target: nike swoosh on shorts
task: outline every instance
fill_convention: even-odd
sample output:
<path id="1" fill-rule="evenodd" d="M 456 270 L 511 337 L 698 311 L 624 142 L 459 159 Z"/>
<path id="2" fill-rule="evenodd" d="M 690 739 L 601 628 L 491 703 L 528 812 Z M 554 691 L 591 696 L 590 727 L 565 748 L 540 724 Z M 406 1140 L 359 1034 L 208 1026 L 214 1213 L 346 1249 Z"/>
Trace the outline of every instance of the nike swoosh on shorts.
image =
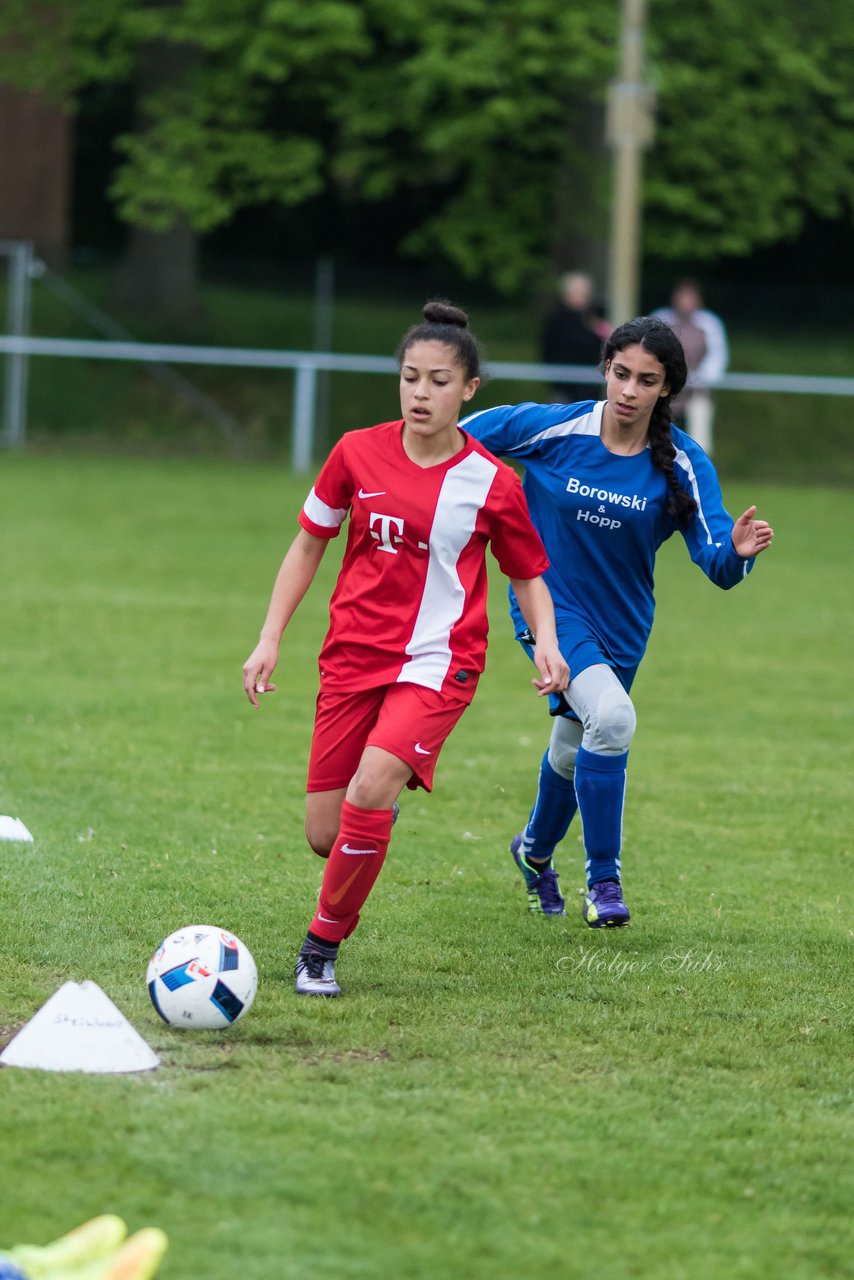
<path id="1" fill-rule="evenodd" d="M 432 754 L 431 750 L 425 749 L 421 747 L 420 743 L 415 743 L 414 748 L 415 752 L 422 755 L 427 755 Z"/>

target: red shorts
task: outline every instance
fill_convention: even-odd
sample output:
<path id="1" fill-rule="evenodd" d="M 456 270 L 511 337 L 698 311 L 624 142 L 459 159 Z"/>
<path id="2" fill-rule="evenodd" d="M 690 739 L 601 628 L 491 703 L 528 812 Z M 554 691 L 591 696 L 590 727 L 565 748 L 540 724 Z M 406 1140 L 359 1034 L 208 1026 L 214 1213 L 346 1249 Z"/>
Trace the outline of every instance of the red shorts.
<path id="1" fill-rule="evenodd" d="M 407 785 L 412 789 L 420 786 L 431 792 L 436 760 L 444 743 L 468 704 L 413 683 L 401 682 L 358 692 L 339 692 L 321 691 L 318 695 L 306 790 L 314 792 L 346 788 L 356 771 L 365 747 L 369 745 L 384 749 L 410 766 L 414 774 Z"/>

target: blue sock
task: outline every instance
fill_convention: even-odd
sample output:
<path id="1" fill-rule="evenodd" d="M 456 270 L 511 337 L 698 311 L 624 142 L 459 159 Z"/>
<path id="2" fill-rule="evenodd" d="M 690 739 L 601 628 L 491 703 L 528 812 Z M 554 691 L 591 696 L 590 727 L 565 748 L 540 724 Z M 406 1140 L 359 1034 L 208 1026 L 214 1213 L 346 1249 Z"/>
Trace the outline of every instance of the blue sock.
<path id="1" fill-rule="evenodd" d="M 579 746 L 575 764 L 575 785 L 582 822 L 586 857 L 587 886 L 608 879 L 620 880 L 621 865 L 620 858 L 622 831 L 622 819 L 626 782 L 627 752 L 616 755 L 599 755 Z"/>
<path id="2" fill-rule="evenodd" d="M 547 750 L 541 764 L 536 800 L 523 835 L 522 850 L 524 856 L 536 862 L 550 859 L 556 846 L 564 837 L 577 808 L 574 783 L 556 772 L 550 765 Z"/>

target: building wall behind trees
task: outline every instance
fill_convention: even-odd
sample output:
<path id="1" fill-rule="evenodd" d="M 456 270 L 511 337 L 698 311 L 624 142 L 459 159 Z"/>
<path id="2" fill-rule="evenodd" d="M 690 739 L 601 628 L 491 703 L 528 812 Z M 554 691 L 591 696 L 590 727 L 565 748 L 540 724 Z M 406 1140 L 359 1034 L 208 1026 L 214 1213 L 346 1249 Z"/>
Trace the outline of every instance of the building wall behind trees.
<path id="1" fill-rule="evenodd" d="M 20 91 L 7 84 L 0 85 L 0 239 L 33 239 L 39 253 L 55 266 L 63 266 L 69 248 L 69 220 L 73 130 L 71 117 L 68 112 L 35 94 Z"/>

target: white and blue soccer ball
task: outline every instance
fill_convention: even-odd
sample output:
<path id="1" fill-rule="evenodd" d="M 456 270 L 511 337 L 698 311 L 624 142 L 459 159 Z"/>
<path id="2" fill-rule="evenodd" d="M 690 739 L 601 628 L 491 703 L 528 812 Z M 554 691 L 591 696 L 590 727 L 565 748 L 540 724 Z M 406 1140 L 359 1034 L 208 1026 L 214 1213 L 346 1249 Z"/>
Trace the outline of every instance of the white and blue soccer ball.
<path id="1" fill-rule="evenodd" d="M 156 1011 L 171 1027 L 193 1029 L 220 1029 L 230 1026 L 244 1016 L 251 1006 L 257 990 L 257 969 L 249 949 L 234 935 L 215 926 L 191 925 L 174 932 L 161 943 L 149 963 L 146 978 L 150 997 Z"/>

